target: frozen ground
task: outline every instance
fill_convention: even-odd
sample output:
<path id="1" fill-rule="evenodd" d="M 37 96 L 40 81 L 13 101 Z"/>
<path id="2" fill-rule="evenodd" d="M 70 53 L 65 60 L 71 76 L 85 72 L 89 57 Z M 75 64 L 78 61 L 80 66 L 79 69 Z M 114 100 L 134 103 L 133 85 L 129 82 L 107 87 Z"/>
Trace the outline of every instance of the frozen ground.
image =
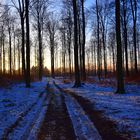
<path id="1" fill-rule="evenodd" d="M 119 131 L 126 131 L 130 132 L 130 133 L 133 138 L 140 139 L 140 87 L 139 85 L 127 84 L 126 87 L 126 94 L 121 95 L 119 94 L 114 94 L 115 90 L 115 89 L 111 87 L 102 87 L 96 84 L 91 84 L 87 83 L 80 88 L 76 89 L 77 88 L 72 88 L 73 84 L 74 83 L 70 83 L 64 84 L 62 81 L 62 79 L 57 79 L 56 82 L 58 85 L 67 91 L 74 92 L 79 95 L 87 99 L 92 103 L 94 103 L 97 110 L 105 111 L 104 112 L 105 117 L 111 120 L 116 123 Z"/>
<path id="2" fill-rule="evenodd" d="M 99 134 L 94 125 L 87 116 L 82 108 L 73 97 L 63 94 L 54 84 L 51 78 L 48 82 L 45 78 L 40 82 L 36 82 L 32 83 L 30 89 L 26 88 L 24 84 L 17 84 L 8 89 L 0 89 L 0 139 L 17 140 L 21 139 L 24 140 L 32 140 L 53 139 L 54 138 L 66 140 L 72 137 L 73 134 L 73 139 L 83 139 L 100 140 L 101 138 Z"/>
<path id="3" fill-rule="evenodd" d="M 118 133 L 126 131 L 130 133 L 133 139 L 140 139 L 140 86 L 130 84 L 126 85 L 126 94 L 121 95 L 117 94 L 114 94 L 115 89 L 111 87 L 100 86 L 96 84 L 85 83 L 82 87 L 78 88 L 72 88 L 73 83 L 68 83 L 64 84 L 61 78 L 53 79 L 49 79 L 43 78 L 42 82 L 36 82 L 32 83 L 30 89 L 26 88 L 24 84 L 18 84 L 14 85 L 10 88 L 6 89 L 0 89 L 0 139 L 19 140 L 19 139 L 28 140 L 38 139 L 38 135 L 40 140 L 43 134 L 43 140 L 51 134 L 51 137 L 59 137 L 59 134 L 61 134 L 60 136 L 67 139 L 68 135 L 72 135 L 78 139 L 82 138 L 87 139 L 101 139 L 102 135 L 100 135 L 94 125 L 94 121 L 90 119 L 91 114 L 84 109 L 84 103 L 80 103 L 76 97 L 67 94 L 59 89 L 60 87 L 66 91 L 72 92 L 81 97 L 90 101 L 90 103 L 95 105 L 96 110 L 100 110 L 104 112 L 103 114 L 106 118 L 111 120 L 117 124 Z M 59 86 L 58 89 L 55 85 L 53 81 Z M 70 128 L 69 128 L 64 124 L 69 124 Z M 48 86 L 46 91 L 46 85 Z M 67 120 L 63 119 L 67 117 Z"/>
<path id="4" fill-rule="evenodd" d="M 44 102 L 46 94 L 45 90 L 47 82 L 47 81 L 44 77 L 43 80 L 40 82 L 35 82 L 31 84 L 31 88 L 29 90 L 27 87 L 26 89 L 24 84 L 17 84 L 8 89 L 0 89 L 0 139 L 7 138 L 7 137 L 10 139 L 20 139 L 21 137 L 25 137 L 24 135 L 28 133 L 33 125 L 34 120 L 37 119 L 38 119 L 39 114 L 43 111 L 42 105 Z"/>

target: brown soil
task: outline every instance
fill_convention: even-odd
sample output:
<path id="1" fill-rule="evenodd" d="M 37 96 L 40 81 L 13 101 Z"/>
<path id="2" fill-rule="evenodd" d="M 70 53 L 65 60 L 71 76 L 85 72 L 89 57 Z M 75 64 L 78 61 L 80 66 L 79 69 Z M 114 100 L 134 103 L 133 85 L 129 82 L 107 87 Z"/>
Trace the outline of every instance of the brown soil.
<path id="1" fill-rule="evenodd" d="M 38 135 L 38 139 L 41 140 L 73 140 L 77 139 L 75 137 L 74 131 L 71 120 L 70 120 L 66 107 L 64 100 L 64 99 L 63 95 L 59 94 L 60 95 L 55 94 L 51 94 L 51 100 L 48 107 L 44 121 L 42 124 L 40 131 Z"/>
<path id="2" fill-rule="evenodd" d="M 82 107 L 88 116 L 94 124 L 97 129 L 99 132 L 103 140 L 126 140 L 130 139 L 130 137 L 129 133 L 125 132 L 122 133 L 117 131 L 117 127 L 115 123 L 116 122 L 111 121 L 104 117 L 103 113 L 105 112 L 101 111 L 95 109 L 93 104 L 92 104 L 87 100 L 82 97 L 75 94 L 72 94 L 72 95 L 78 102 Z"/>

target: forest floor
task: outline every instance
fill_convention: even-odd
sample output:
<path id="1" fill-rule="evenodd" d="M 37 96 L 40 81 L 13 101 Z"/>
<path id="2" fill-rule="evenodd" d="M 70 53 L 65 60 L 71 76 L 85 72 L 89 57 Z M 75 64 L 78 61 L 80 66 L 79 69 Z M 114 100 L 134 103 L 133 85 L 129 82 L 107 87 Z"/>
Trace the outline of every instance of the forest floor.
<path id="1" fill-rule="evenodd" d="M 6 88 L 0 88 L 0 139 L 5 140 L 48 140 L 102 140 L 140 140 L 140 86 L 136 84 L 126 84 L 126 94 L 115 94 L 115 87 L 108 84 L 100 84 L 94 80 L 94 82 L 89 81 L 85 83 L 79 88 L 73 88 L 74 83 L 67 79 L 63 79 L 62 77 L 58 77 L 55 79 L 47 78 L 43 78 L 42 82 L 32 82 L 30 89 L 26 88 L 23 83 L 18 83 L 14 84 L 10 87 Z M 110 83 L 108 79 L 108 83 Z"/>

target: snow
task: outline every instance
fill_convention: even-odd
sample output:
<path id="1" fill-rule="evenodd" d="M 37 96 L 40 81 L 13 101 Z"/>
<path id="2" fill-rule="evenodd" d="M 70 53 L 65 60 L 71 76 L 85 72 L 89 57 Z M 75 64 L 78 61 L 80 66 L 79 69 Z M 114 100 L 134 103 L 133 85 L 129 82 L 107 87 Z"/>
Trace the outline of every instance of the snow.
<path id="1" fill-rule="evenodd" d="M 11 88 L 5 89 L 0 89 L 0 139 L 6 137 L 10 140 L 14 139 L 15 140 L 21 139 L 36 140 L 38 132 L 44 118 L 48 105 L 50 98 L 49 94 L 47 94 L 46 87 L 47 83 L 49 83 L 49 92 L 55 94 L 59 94 L 61 93 L 56 87 L 53 82 L 55 81 L 60 87 L 68 91 L 74 92 L 80 96 L 88 100 L 94 105 L 95 109 L 103 111 L 106 118 L 114 121 L 117 125 L 118 131 L 129 131 L 133 138 L 140 139 L 140 85 L 128 84 L 125 85 L 126 90 L 126 94 L 115 94 L 115 88 L 107 86 L 107 87 L 96 84 L 85 83 L 82 87 L 78 88 L 72 88 L 73 84 L 72 82 L 63 84 L 63 78 L 54 79 L 48 78 L 43 78 L 42 82 L 33 82 L 30 89 L 25 87 L 24 83 L 16 84 L 12 85 Z M 98 134 L 95 136 L 100 137 L 94 125 L 87 116 L 82 108 L 74 98 L 64 93 L 63 93 L 65 97 L 65 101 L 70 117 L 72 121 L 75 132 L 75 134 L 79 137 L 83 136 L 88 139 L 92 138 L 92 134 Z"/>
<path id="2" fill-rule="evenodd" d="M 85 113 L 84 111 L 78 103 L 74 98 L 68 95 L 65 95 L 65 100 L 68 111 L 70 116 L 73 123 L 73 128 L 74 126 L 75 133 L 78 139 L 95 140 L 100 140 L 102 139 L 98 131 Z"/>
<path id="3" fill-rule="evenodd" d="M 46 89 L 47 80 L 46 78 L 42 78 L 44 79 L 40 82 L 34 82 L 31 84 L 31 88 L 25 88 L 25 85 L 22 83 L 13 85 L 11 88 L 7 89 L 0 89 L 0 139 L 1 139 L 6 135 L 8 134 L 8 139 L 16 139 L 22 137 L 27 134 L 27 133 L 31 128 L 33 125 L 34 120 L 37 119 L 39 113 L 41 113 L 42 109 L 42 105 L 44 104 L 45 96 L 46 96 L 46 92 L 45 87 Z M 12 128 L 13 126 L 14 130 L 13 132 Z M 15 125 L 18 123 L 18 126 Z"/>
<path id="4" fill-rule="evenodd" d="M 77 139 L 94 140 L 100 140 L 102 139 L 98 131 L 94 125 L 88 117 L 78 102 L 71 96 L 62 92 L 57 88 L 56 87 L 54 83 L 55 79 L 50 79 L 49 84 L 50 84 L 50 88 L 54 89 L 53 90 L 52 94 L 60 94 L 58 95 L 62 94 L 65 98 L 65 102 L 70 118 L 72 122 L 72 123 Z"/>
<path id="5" fill-rule="evenodd" d="M 56 82 L 60 87 L 72 92 L 74 92 L 80 96 L 84 97 L 84 98 L 89 100 L 90 102 L 94 104 L 96 109 L 99 110 L 104 111 L 104 116 L 109 119 L 115 122 L 116 122 L 117 126 L 119 131 L 124 132 L 122 131 L 127 131 L 131 133 L 132 137 L 135 138 L 140 139 L 140 86 L 138 85 L 130 84 L 126 84 L 126 94 L 115 94 L 115 88 L 110 87 L 100 86 L 96 84 L 91 84 L 87 83 L 82 86 L 83 87 L 77 88 L 72 88 L 73 84 L 74 83 L 65 84 L 62 82 L 62 78 L 61 80 L 57 79 Z"/>

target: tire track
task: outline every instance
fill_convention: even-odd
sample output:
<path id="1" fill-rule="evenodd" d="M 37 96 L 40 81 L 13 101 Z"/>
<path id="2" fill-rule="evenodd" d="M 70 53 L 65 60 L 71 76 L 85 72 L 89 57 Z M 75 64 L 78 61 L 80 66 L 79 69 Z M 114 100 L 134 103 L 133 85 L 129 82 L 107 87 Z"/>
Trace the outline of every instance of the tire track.
<path id="1" fill-rule="evenodd" d="M 27 114 L 28 116 L 28 112 L 29 114 L 30 112 L 37 104 L 42 97 L 43 97 L 44 91 L 42 92 L 38 95 L 38 99 L 25 111 L 21 113 L 20 114 L 16 121 L 12 124 L 6 129 L 4 130 L 4 134 L 3 134 L 1 139 L 3 140 L 7 140 L 8 139 L 8 135 L 14 131 L 15 129 L 20 123 L 24 118 Z"/>
<path id="2" fill-rule="evenodd" d="M 124 132 L 122 133 L 117 131 L 117 126 L 113 121 L 109 120 L 103 116 L 103 111 L 96 110 L 93 103 L 92 105 L 90 101 L 86 99 L 81 96 L 78 96 L 75 92 L 71 91 L 64 90 L 64 89 L 60 87 L 55 83 L 56 87 L 62 92 L 65 94 L 69 94 L 70 96 L 74 97 L 83 109 L 84 110 L 86 114 L 94 124 L 95 126 L 99 132 L 103 140 L 129 140 L 131 136 L 130 135 L 128 132 Z"/>
<path id="3" fill-rule="evenodd" d="M 48 106 L 48 109 L 46 113 L 45 118 L 40 129 L 38 136 L 38 140 L 71 140 L 75 140 L 76 138 L 72 124 L 72 123 L 69 117 L 69 114 L 68 114 L 64 99 L 64 97 L 61 93 L 57 93 L 57 95 L 51 88 L 50 91 L 50 95 L 51 97 L 50 102 Z"/>

